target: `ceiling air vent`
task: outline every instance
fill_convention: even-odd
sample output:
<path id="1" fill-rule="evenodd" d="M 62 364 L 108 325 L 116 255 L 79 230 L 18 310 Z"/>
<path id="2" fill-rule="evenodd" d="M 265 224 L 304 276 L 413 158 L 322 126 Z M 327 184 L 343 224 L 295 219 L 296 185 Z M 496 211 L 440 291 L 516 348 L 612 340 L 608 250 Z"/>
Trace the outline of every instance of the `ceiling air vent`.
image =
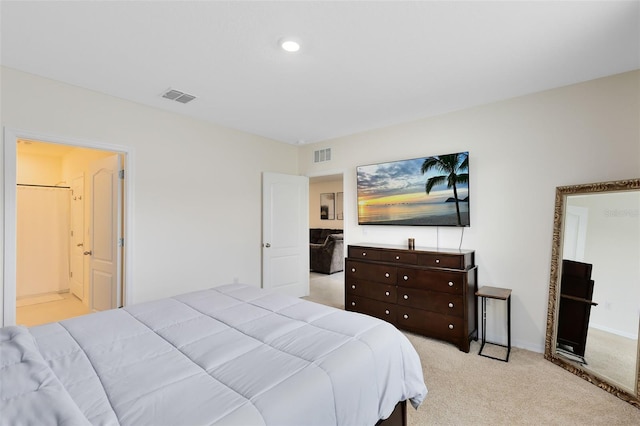
<path id="1" fill-rule="evenodd" d="M 325 148 L 327 149 L 323 149 L 314 151 L 314 157 L 313 162 L 316 163 L 324 162 L 332 160 L 331 159 L 331 148 Z"/>
<path id="2" fill-rule="evenodd" d="M 196 97 L 174 89 L 170 89 L 163 93 L 162 97 L 179 102 L 185 104 L 195 99 Z"/>

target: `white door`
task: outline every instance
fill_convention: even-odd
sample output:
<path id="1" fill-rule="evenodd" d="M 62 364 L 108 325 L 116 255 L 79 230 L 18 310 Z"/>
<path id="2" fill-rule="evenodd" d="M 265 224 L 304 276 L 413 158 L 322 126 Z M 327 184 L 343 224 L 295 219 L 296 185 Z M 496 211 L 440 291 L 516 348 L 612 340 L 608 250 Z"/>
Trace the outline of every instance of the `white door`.
<path id="1" fill-rule="evenodd" d="M 70 288 L 72 293 L 82 300 L 84 300 L 84 258 L 83 254 L 84 250 L 84 176 L 82 175 L 73 179 L 71 184 L 70 235 Z"/>
<path id="2" fill-rule="evenodd" d="M 572 260 L 582 262 L 584 258 L 588 219 L 588 209 L 584 207 L 572 206 L 566 206 L 563 239 L 563 244 L 562 259 Z"/>
<path id="3" fill-rule="evenodd" d="M 90 256 L 89 266 L 91 303 L 90 307 L 94 310 L 100 311 L 120 307 L 121 303 L 120 273 L 121 253 L 118 242 L 121 236 L 120 212 L 121 188 L 119 176 L 120 164 L 120 155 L 114 155 L 91 163 L 90 172 L 91 198 L 91 212 L 90 237 L 91 247 L 85 247 L 84 254 Z"/>
<path id="4" fill-rule="evenodd" d="M 263 177 L 263 226 L 262 255 L 263 262 L 262 277 L 262 287 L 266 289 L 274 289 L 298 297 L 309 295 L 309 240 L 308 189 L 309 185 L 307 177 L 264 172 Z"/>

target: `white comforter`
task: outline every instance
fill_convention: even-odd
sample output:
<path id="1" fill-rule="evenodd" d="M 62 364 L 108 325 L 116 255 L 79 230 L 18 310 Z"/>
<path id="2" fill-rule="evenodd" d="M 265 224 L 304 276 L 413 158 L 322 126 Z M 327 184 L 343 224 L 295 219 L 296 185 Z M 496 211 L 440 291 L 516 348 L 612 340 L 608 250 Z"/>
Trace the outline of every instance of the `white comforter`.
<path id="1" fill-rule="evenodd" d="M 418 355 L 405 336 L 388 323 L 373 318 L 238 284 L 234 284 L 32 328 L 10 327 L 1 330 L 0 423 L 10 425 L 182 425 L 374 425 L 379 419 L 388 417 L 398 401 L 408 400 L 417 408 L 427 393 Z"/>

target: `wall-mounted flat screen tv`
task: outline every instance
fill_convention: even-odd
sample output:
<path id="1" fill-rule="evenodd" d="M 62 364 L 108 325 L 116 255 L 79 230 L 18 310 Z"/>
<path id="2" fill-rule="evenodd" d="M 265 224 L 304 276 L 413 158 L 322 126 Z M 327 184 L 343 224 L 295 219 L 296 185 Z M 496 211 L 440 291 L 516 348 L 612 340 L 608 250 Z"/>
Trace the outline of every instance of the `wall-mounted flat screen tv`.
<path id="1" fill-rule="evenodd" d="M 450 154 L 433 156 L 361 166 L 357 166 L 357 185 L 358 221 L 359 225 L 446 226 L 469 226 L 469 166 L 468 151 Z"/>

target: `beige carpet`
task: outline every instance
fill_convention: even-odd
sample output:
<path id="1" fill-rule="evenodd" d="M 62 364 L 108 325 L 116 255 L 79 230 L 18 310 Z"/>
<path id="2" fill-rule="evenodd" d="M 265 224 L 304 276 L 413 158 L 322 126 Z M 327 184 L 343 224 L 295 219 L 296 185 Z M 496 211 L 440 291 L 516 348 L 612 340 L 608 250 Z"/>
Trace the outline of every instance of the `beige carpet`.
<path id="1" fill-rule="evenodd" d="M 512 349 L 509 363 L 494 360 L 477 355 L 479 344 L 473 341 L 470 353 L 461 352 L 453 345 L 409 333 L 405 333 L 420 355 L 426 384 L 429 391 L 424 403 L 417 411 L 412 408 L 408 409 L 409 425 L 415 426 L 420 425 L 640 425 L 640 410 L 544 359 L 542 354 L 516 348 Z"/>
<path id="2" fill-rule="evenodd" d="M 640 410 L 590 383 L 544 359 L 543 354 L 516 348 L 512 349 L 509 363 L 478 356 L 479 342 L 472 342 L 470 353 L 461 352 L 454 345 L 409 333 L 405 333 L 420 355 L 426 384 L 429 392 L 424 402 L 417 411 L 408 407 L 408 426 L 448 425 L 640 425 Z M 310 273 L 310 295 L 307 299 L 344 309 L 344 273 L 328 275 Z"/>

